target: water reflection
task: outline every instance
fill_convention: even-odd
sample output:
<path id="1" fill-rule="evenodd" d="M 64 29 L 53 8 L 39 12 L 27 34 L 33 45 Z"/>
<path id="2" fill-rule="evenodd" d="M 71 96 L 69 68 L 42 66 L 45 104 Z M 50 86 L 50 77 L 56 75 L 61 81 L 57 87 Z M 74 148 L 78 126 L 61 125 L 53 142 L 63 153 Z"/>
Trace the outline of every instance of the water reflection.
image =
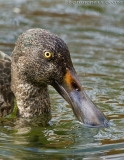
<path id="1" fill-rule="evenodd" d="M 50 87 L 52 107 L 52 118 L 48 127 L 31 126 L 18 128 L 5 125 L 0 127 L 0 155 L 2 159 L 80 159 L 123 159 L 124 155 L 124 126 L 124 99 L 123 101 L 124 93 L 123 81 L 124 65 L 124 58 L 123 54 L 124 46 L 124 31 L 123 26 L 124 20 L 123 16 L 124 12 L 123 5 L 115 4 L 117 5 L 77 5 L 71 4 L 67 1 L 46 1 L 35 0 L 37 1 L 29 0 L 12 0 L 6 1 L 0 0 L 0 49 L 8 54 L 11 54 L 16 40 L 21 33 L 27 29 L 37 27 L 48 29 L 57 34 L 68 44 L 74 65 L 80 78 L 80 80 L 87 93 L 91 98 L 106 115 L 108 119 L 113 120 L 111 127 L 103 129 L 96 129 L 86 128 L 77 122 L 69 105 Z"/>

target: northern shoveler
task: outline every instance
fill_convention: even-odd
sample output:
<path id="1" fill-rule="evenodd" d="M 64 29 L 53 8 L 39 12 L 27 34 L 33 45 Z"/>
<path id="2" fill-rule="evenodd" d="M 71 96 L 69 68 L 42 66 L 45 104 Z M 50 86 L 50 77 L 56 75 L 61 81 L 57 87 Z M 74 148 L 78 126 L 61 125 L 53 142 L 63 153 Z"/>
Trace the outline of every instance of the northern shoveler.
<path id="1" fill-rule="evenodd" d="M 20 35 L 16 43 L 13 51 L 11 57 L 1 52 L 0 56 L 0 86 L 1 90 L 0 105 L 0 116 L 5 117 L 13 111 L 15 101 L 18 108 L 17 116 L 22 117 L 29 118 L 36 117 L 42 115 L 51 111 L 49 94 L 48 91 L 48 85 L 52 85 L 58 92 L 71 106 L 74 113 L 78 120 L 88 126 L 93 127 L 108 127 L 108 122 L 103 114 L 95 105 L 90 99 L 85 92 L 80 83 L 78 77 L 74 68 L 71 60 L 69 51 L 67 46 L 62 39 L 61 39 L 56 35 L 44 29 L 37 28 L 35 29 L 30 29 Z"/>

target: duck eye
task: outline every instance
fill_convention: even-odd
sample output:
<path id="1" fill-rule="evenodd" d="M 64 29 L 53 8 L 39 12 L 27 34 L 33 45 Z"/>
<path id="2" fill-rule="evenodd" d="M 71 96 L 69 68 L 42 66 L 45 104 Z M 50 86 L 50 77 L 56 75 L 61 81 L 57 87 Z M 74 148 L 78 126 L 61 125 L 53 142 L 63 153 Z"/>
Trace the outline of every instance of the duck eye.
<path id="1" fill-rule="evenodd" d="M 52 53 L 47 51 L 45 53 L 44 51 L 44 55 L 46 58 L 50 58 L 52 55 Z"/>

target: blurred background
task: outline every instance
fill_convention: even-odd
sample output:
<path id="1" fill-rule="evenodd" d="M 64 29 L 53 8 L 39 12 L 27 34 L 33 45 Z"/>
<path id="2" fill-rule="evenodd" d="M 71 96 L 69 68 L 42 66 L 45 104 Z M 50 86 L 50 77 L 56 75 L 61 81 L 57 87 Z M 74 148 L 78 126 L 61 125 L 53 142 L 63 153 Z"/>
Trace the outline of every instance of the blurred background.
<path id="1" fill-rule="evenodd" d="M 0 50 L 10 55 L 13 50 L 16 41 L 19 35 L 24 31 L 31 28 L 44 28 L 60 36 L 68 45 L 74 65 L 83 87 L 84 87 L 86 92 L 89 96 L 112 122 L 111 127 L 102 129 L 85 128 L 76 120 L 70 107 L 58 94 L 52 87 L 49 88 L 50 92 L 52 108 L 52 118 L 48 126 L 46 127 L 31 126 L 22 128 L 18 128 L 7 125 L 0 126 L 0 158 L 3 160 L 15 159 L 16 160 L 24 159 L 26 160 L 43 159 L 58 160 L 56 159 L 69 160 L 75 159 L 78 160 L 99 160 L 106 159 L 119 160 L 124 159 L 124 80 L 123 76 L 124 72 L 124 0 L 116 1 L 88 1 L 52 0 L 0 0 Z"/>

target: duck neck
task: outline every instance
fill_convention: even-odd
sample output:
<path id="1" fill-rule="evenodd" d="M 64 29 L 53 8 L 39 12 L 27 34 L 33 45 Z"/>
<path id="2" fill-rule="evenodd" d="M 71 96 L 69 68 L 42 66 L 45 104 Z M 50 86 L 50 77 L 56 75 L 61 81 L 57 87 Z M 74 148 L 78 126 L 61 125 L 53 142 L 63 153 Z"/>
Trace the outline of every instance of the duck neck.
<path id="1" fill-rule="evenodd" d="M 19 115 L 20 117 L 24 117 L 33 118 L 31 117 L 42 115 L 46 113 L 50 113 L 51 108 L 50 105 L 50 100 L 48 90 L 48 86 L 42 86 L 38 84 L 30 84 L 26 82 L 22 81 L 19 79 L 13 82 L 12 89 L 16 98 L 17 105 L 19 110 Z"/>

